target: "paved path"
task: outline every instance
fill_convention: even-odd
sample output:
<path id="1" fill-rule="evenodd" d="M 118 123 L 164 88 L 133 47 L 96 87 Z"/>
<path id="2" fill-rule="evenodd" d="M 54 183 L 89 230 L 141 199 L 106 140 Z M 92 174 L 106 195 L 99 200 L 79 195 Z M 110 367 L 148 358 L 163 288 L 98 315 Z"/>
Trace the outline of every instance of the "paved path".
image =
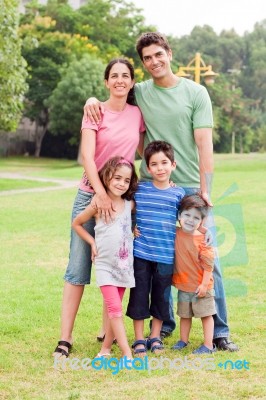
<path id="1" fill-rule="evenodd" d="M 47 178 L 42 178 L 23 175 L 16 173 L 0 173 L 0 179 L 14 179 L 29 180 L 43 182 L 48 182 L 58 184 L 55 186 L 49 186 L 37 188 L 17 189 L 8 190 L 4 191 L 0 191 L 0 196 L 23 193 L 32 192 L 44 192 L 54 190 L 68 189 L 71 188 L 78 187 L 78 181 Z"/>

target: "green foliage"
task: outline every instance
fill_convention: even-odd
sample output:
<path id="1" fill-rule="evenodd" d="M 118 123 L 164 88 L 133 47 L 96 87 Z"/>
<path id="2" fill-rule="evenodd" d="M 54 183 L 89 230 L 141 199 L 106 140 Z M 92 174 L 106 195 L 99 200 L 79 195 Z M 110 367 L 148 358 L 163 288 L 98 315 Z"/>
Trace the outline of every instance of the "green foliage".
<path id="1" fill-rule="evenodd" d="M 237 88 L 232 85 L 224 75 L 221 75 L 214 85 L 208 87 L 213 104 L 215 120 L 215 135 L 214 149 L 218 152 L 230 152 L 231 150 L 239 152 L 247 152 L 252 141 L 252 133 L 251 128 L 254 123 L 254 119 L 251 112 L 252 102 L 242 96 L 243 94 L 241 88 Z M 233 143 L 234 137 L 236 138 L 235 143 Z"/>
<path id="2" fill-rule="evenodd" d="M 48 125 L 49 115 L 46 102 L 63 77 L 62 73 L 74 59 L 79 60 L 86 54 L 94 55 L 105 64 L 112 58 L 123 55 L 134 61 L 137 81 L 149 76 L 143 72 L 141 63 L 135 50 L 135 41 L 142 32 L 157 30 L 156 28 L 146 25 L 141 9 L 136 8 L 134 4 L 126 0 L 87 0 L 85 4 L 77 10 L 73 10 L 66 0 L 48 0 L 47 5 L 41 5 L 34 0 L 26 5 L 27 13 L 21 17 L 21 35 L 23 39 L 23 56 L 27 59 L 29 74 L 28 80 L 29 88 L 26 104 L 26 114 L 44 127 Z M 236 136 L 235 151 L 260 151 L 266 147 L 264 143 L 266 104 L 266 20 L 256 24 L 253 31 L 241 37 L 233 30 L 223 31 L 220 35 L 216 34 L 211 26 L 195 26 L 190 35 L 178 38 L 170 36 L 169 40 L 173 53 L 172 71 L 177 72 L 179 65 L 187 65 L 194 57 L 196 52 L 200 52 L 206 64 L 211 64 L 214 71 L 221 73 L 212 89 L 208 87 L 214 105 L 215 127 L 214 136 L 215 150 L 221 152 L 231 152 L 233 132 Z M 73 142 L 77 141 L 76 128 L 66 128 L 64 133 L 61 126 L 60 132 L 71 136 L 73 131 Z M 82 113 L 83 102 L 75 106 Z M 67 100 L 62 97 L 62 110 Z M 67 108 L 71 114 L 74 106 L 73 104 L 71 109 Z M 50 105 L 50 113 L 54 112 Z"/>
<path id="3" fill-rule="evenodd" d="M 103 100 L 106 94 L 103 81 L 104 71 L 104 66 L 102 62 L 88 55 L 84 55 L 80 60 L 73 61 L 68 68 L 64 70 L 63 76 L 47 102 L 50 109 L 50 123 L 49 128 L 52 133 L 57 134 L 62 134 L 68 132 L 72 144 L 77 144 L 79 140 L 79 134 L 82 117 L 82 106 L 88 97 L 94 96 Z"/>
<path id="4" fill-rule="evenodd" d="M 154 30 L 154 27 L 149 26 L 145 26 L 145 19 L 141 14 L 141 10 L 135 7 L 134 3 L 123 0 L 87 0 L 86 4 L 77 11 L 78 19 L 78 28 L 80 33 L 89 36 L 93 43 L 95 43 L 100 50 L 104 61 L 107 62 L 112 58 L 122 54 L 133 59 L 136 65 L 140 67 L 140 62 L 135 51 L 135 41 L 140 34 L 145 31 Z"/>
<path id="5" fill-rule="evenodd" d="M 0 105 L 0 129 L 8 131 L 12 131 L 16 129 L 22 113 L 23 105 L 23 96 L 27 89 L 27 86 L 25 80 L 27 75 L 26 68 L 26 63 L 21 54 L 21 41 L 18 36 L 18 17 L 17 13 L 18 1 L 14 0 L 1 0 L 0 5 L 0 96 L 1 100 Z"/>

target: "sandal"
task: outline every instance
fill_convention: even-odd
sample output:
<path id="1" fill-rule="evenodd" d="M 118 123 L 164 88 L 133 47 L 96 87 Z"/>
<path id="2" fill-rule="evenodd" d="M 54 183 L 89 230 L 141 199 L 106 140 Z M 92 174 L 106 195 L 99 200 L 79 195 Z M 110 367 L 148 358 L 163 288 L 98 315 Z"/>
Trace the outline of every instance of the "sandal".
<path id="1" fill-rule="evenodd" d="M 152 353 L 153 351 L 154 353 L 158 350 L 163 350 L 164 348 L 163 343 L 160 338 L 154 337 L 156 338 L 150 338 L 147 343 L 149 349 L 150 347 Z M 156 344 L 157 343 L 159 344 Z"/>
<path id="2" fill-rule="evenodd" d="M 99 342 L 103 342 L 105 338 L 105 334 L 104 333 L 101 337 L 100 335 L 96 337 L 97 341 Z M 115 338 L 113 341 L 113 344 L 117 344 L 117 340 Z"/>
<path id="3" fill-rule="evenodd" d="M 134 354 L 139 354 L 148 352 L 147 351 L 147 341 L 142 339 L 143 340 L 136 340 L 132 345 L 132 349 L 134 350 Z M 141 348 L 137 348 L 135 347 L 139 345 L 143 345 L 145 347 Z"/>
<path id="4" fill-rule="evenodd" d="M 54 353 L 56 353 L 66 356 L 64 357 L 69 357 L 69 353 L 70 353 L 72 348 L 72 344 L 69 343 L 69 342 L 62 340 L 57 342 L 59 343 L 58 344 L 54 351 Z M 65 350 L 59 347 L 60 346 L 64 346 L 68 348 L 68 351 Z"/>
<path id="5" fill-rule="evenodd" d="M 101 335 L 103 336 L 98 335 L 97 337 L 97 341 L 99 342 L 103 342 L 105 338 L 105 334 Z"/>

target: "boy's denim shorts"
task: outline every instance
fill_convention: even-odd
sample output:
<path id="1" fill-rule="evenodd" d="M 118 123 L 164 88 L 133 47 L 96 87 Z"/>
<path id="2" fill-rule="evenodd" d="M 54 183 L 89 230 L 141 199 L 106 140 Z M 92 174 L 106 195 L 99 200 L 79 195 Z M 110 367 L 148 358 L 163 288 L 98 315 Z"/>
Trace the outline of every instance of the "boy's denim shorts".
<path id="1" fill-rule="evenodd" d="M 185 292 L 181 290 L 178 290 L 178 306 L 177 313 L 179 317 L 184 318 L 191 318 L 193 317 L 198 318 L 202 318 L 208 316 L 212 316 L 216 314 L 215 303 L 215 293 L 214 289 L 209 289 L 211 290 L 207 290 L 205 297 L 199 297 L 194 293 L 189 292 Z"/>
<path id="2" fill-rule="evenodd" d="M 70 250 L 69 257 L 69 262 L 64 277 L 65 281 L 71 284 L 76 285 L 84 285 L 90 283 L 91 275 L 91 268 L 92 264 L 91 257 L 91 246 L 86 242 L 72 229 L 71 230 Z M 94 194 L 86 192 L 79 189 L 74 202 L 72 213 L 72 220 L 87 207 L 90 203 Z M 94 218 L 89 221 L 82 226 L 94 237 L 95 218 Z"/>

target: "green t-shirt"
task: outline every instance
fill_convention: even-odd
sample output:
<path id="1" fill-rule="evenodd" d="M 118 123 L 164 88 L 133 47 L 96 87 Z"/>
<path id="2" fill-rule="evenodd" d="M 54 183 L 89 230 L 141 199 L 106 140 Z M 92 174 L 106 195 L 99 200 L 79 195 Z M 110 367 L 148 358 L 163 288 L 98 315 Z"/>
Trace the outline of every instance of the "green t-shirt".
<path id="1" fill-rule="evenodd" d="M 174 149 L 177 166 L 176 170 L 172 173 L 171 178 L 178 186 L 189 187 L 199 187 L 199 175 L 198 152 L 193 133 L 195 128 L 213 127 L 212 107 L 210 99 L 206 88 L 194 82 L 181 77 L 176 87 L 164 88 L 155 85 L 152 79 L 135 85 L 135 95 L 137 103 L 143 115 L 146 127 L 146 132 L 144 146 L 155 140 L 163 140 L 170 143 Z M 140 167 L 141 178 L 145 180 L 151 180 L 151 176 L 147 172 L 145 161 L 143 160 Z"/>

